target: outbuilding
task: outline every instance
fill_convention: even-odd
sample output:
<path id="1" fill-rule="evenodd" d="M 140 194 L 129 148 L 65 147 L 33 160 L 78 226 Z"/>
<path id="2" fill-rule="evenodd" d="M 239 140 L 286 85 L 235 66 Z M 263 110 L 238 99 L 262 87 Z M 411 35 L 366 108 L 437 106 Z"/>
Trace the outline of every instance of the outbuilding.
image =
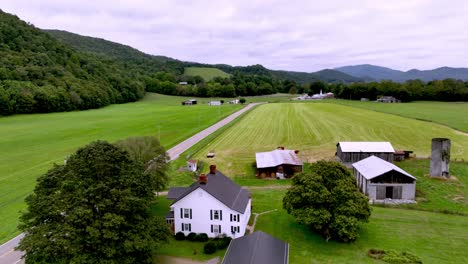
<path id="1" fill-rule="evenodd" d="M 289 244 L 281 240 L 275 238 L 261 231 L 257 231 L 253 233 L 236 239 L 231 241 L 224 258 L 222 264 L 239 264 L 244 263 L 267 264 L 288 264 L 289 258 Z"/>
<path id="2" fill-rule="evenodd" d="M 347 166 L 349 166 L 353 163 L 361 160 L 371 156 L 376 156 L 381 158 L 389 162 L 394 162 L 394 149 L 390 142 L 339 142 L 337 145 L 337 150 L 336 155 L 338 161 Z"/>
<path id="3" fill-rule="evenodd" d="M 208 104 L 211 106 L 221 106 L 222 105 L 221 101 L 210 101 Z"/>
<path id="4" fill-rule="evenodd" d="M 298 156 L 299 150 L 285 150 L 284 147 L 279 147 L 278 149 L 268 152 L 260 152 L 256 153 L 257 177 L 262 178 L 266 178 L 270 177 L 273 178 L 282 179 L 292 177 L 296 173 L 302 172 L 303 167 L 303 163 Z"/>
<path id="5" fill-rule="evenodd" d="M 392 201 L 398 203 L 398 201 L 407 202 L 414 201 L 415 197 L 416 183 L 416 178 L 392 163 L 386 161 L 376 156 L 372 156 L 352 164 L 354 174 L 358 188 L 372 201 L 383 201 L 387 199 L 395 200 L 397 201 Z"/>
<path id="6" fill-rule="evenodd" d="M 187 169 L 192 172 L 193 172 L 197 171 L 197 167 L 198 161 L 196 160 L 190 160 L 188 161 L 187 162 Z"/>

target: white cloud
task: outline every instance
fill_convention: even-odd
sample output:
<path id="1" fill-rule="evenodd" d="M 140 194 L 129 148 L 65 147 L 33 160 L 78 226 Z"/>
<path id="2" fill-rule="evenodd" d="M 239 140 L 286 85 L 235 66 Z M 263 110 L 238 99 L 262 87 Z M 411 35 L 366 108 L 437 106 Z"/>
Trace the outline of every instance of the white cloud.
<path id="1" fill-rule="evenodd" d="M 102 1 L 16 0 L 1 4 L 3 10 L 17 15 L 41 28 L 55 28 L 107 39 L 132 46 L 148 53 L 168 56 L 183 60 L 211 63 L 223 63 L 237 65 L 264 64 L 268 68 L 304 71 L 312 71 L 352 64 L 370 63 L 405 70 L 413 68 L 428 69 L 443 66 L 466 67 L 467 56 L 464 51 L 468 43 L 468 26 L 467 5 L 461 0 L 447 2 L 418 0 L 380 1 L 367 0 L 345 1 L 268 1 L 252 0 L 248 1 L 208 0 L 191 1 L 149 0 L 117 1 L 107 0 Z"/>

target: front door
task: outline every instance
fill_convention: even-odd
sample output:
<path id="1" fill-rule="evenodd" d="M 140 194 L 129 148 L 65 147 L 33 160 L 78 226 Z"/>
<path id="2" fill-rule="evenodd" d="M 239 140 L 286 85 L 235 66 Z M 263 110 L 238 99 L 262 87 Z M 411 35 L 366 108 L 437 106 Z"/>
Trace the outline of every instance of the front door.
<path id="1" fill-rule="evenodd" d="M 385 198 L 389 198 L 392 199 L 393 197 L 393 186 L 387 186 L 386 189 L 386 193 Z"/>

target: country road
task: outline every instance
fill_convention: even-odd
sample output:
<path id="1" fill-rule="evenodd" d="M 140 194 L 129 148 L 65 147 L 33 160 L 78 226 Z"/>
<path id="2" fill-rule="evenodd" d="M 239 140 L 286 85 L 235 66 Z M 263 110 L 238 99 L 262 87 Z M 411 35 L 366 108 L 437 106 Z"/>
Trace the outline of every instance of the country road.
<path id="1" fill-rule="evenodd" d="M 252 108 L 261 103 L 251 103 L 245 107 L 211 126 L 203 130 L 173 147 L 167 151 L 171 161 L 176 159 L 185 151 L 211 134 Z M 0 246 L 0 264 L 21 264 L 25 262 L 20 258 L 24 254 L 19 251 L 15 251 L 14 249 L 18 244 L 21 238 L 25 235 L 21 234 Z"/>

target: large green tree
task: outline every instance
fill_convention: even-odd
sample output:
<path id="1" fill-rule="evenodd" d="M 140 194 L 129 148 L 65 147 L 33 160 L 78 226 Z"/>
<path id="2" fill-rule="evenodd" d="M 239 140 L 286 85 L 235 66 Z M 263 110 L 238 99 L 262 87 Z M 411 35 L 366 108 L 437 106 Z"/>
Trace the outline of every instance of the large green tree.
<path id="1" fill-rule="evenodd" d="M 161 146 L 159 141 L 153 137 L 149 136 L 142 137 L 132 137 L 116 142 L 116 145 L 127 151 L 132 159 L 144 166 L 144 174 L 151 178 L 151 182 L 153 183 L 153 187 L 157 192 L 164 190 L 167 186 L 169 182 L 169 178 L 167 174 L 168 165 L 166 162 L 168 158 L 165 148 Z"/>
<path id="2" fill-rule="evenodd" d="M 359 222 L 363 222 L 367 221 L 370 215 L 370 208 L 367 197 L 361 194 L 356 186 L 353 178 L 349 171 L 339 163 L 330 161 L 320 161 L 311 165 L 310 169 L 292 178 L 292 185 L 288 190 L 283 200 L 283 207 L 295 218 L 298 223 L 306 225 L 317 232 L 327 240 L 333 239 L 344 242 L 350 242 L 358 239 Z"/>
<path id="3" fill-rule="evenodd" d="M 151 215 L 150 206 L 155 200 L 152 179 L 143 174 L 144 166 L 130 158 L 128 152 L 106 142 L 97 141 L 80 149 L 68 159 L 66 165 L 57 165 L 39 178 L 33 193 L 26 198 L 28 209 L 21 217 L 20 229 L 26 234 L 17 248 L 25 252 L 25 263 L 152 263 L 154 254 L 159 243 L 167 238 L 168 230 L 164 221 Z"/>

